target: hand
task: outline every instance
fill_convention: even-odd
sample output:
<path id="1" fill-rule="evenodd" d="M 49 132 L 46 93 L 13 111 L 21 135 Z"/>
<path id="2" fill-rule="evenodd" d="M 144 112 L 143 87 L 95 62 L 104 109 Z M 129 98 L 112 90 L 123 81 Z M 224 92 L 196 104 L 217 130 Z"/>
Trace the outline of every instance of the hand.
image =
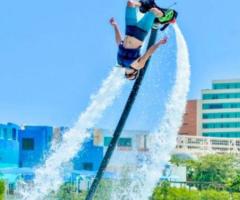
<path id="1" fill-rule="evenodd" d="M 165 37 L 159 41 L 159 44 L 162 45 L 166 44 L 168 39 L 169 38 Z"/>
<path id="2" fill-rule="evenodd" d="M 117 23 L 113 17 L 109 20 L 109 21 L 112 26 L 117 26 Z"/>

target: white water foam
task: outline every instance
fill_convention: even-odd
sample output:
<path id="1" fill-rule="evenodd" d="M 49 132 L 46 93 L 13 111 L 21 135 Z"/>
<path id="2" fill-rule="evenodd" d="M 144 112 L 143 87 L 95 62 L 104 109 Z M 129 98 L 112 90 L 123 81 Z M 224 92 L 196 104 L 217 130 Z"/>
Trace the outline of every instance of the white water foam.
<path id="1" fill-rule="evenodd" d="M 165 165 L 167 164 L 170 159 L 171 152 L 176 147 L 176 142 L 177 134 L 182 123 L 182 118 L 184 114 L 185 110 L 190 83 L 190 65 L 188 49 L 186 42 L 178 26 L 176 24 L 174 27 L 176 33 L 177 47 L 177 70 L 175 83 L 173 87 L 168 101 L 166 105 L 166 109 L 165 114 L 158 128 L 154 133 L 150 134 L 150 141 L 148 146 L 149 150 L 149 156 L 144 164 L 133 174 L 131 174 L 131 181 L 130 185 L 126 188 L 121 188 L 119 191 L 121 192 L 115 191 L 112 195 L 112 199 L 117 200 L 147 200 L 151 196 L 156 185 L 158 183 Z"/>
<path id="2" fill-rule="evenodd" d="M 30 190 L 20 190 L 20 194 L 22 195 L 22 199 L 27 200 L 42 200 L 52 191 L 57 191 L 63 182 L 63 165 L 69 162 L 79 151 L 84 141 L 90 137 L 90 132 L 89 134 L 88 129 L 92 128 L 100 118 L 107 107 L 109 107 L 120 93 L 121 89 L 126 81 L 123 75 L 123 69 L 119 68 L 114 68 L 106 80 L 104 80 L 100 89 L 97 94 L 91 97 L 91 102 L 85 111 L 80 116 L 78 120 L 74 126 L 68 132 L 64 134 L 63 141 L 58 147 L 46 160 L 44 165 L 36 169 L 35 174 L 34 187 Z"/>

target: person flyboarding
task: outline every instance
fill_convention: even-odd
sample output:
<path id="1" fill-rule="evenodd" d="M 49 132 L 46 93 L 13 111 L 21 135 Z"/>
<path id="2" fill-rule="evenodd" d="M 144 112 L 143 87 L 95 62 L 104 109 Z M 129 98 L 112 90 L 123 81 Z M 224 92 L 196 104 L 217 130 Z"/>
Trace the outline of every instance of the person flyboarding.
<path id="1" fill-rule="evenodd" d="M 140 69 L 144 68 L 146 62 L 151 56 L 159 47 L 167 42 L 167 37 L 163 38 L 158 42 L 150 47 L 143 55 L 140 54 L 141 48 L 146 37 L 149 31 L 150 31 L 154 24 L 159 25 L 163 25 L 162 31 L 171 23 L 175 22 L 177 15 L 176 11 L 169 9 L 163 9 L 157 6 L 154 0 L 145 0 L 137 1 L 129 0 L 127 4 L 125 20 L 126 26 L 126 30 L 124 39 L 123 39 L 118 25 L 115 19 L 113 18 L 110 19 L 110 23 L 114 29 L 115 35 L 115 39 L 118 46 L 117 62 L 119 66 L 125 68 L 125 77 L 130 80 L 135 80 L 138 76 Z M 137 15 L 139 11 L 143 13 L 143 17 L 138 21 Z"/>
<path id="2" fill-rule="evenodd" d="M 126 68 L 125 72 L 126 78 L 131 79 L 131 80 L 136 79 L 134 83 L 120 118 L 114 131 L 112 138 L 103 158 L 100 165 L 98 170 L 85 199 L 86 200 L 93 200 L 96 191 L 113 154 L 130 113 L 135 101 L 146 71 L 149 65 L 150 61 L 150 57 L 159 46 L 166 43 L 167 39 L 166 37 L 155 44 L 157 36 L 159 26 L 153 24 L 161 24 L 164 26 L 159 30 L 163 30 L 170 24 L 168 23 L 174 22 L 177 16 L 176 12 L 169 9 L 162 9 L 156 6 L 153 0 L 142 0 L 139 2 L 129 1 L 126 11 L 126 35 L 123 41 L 116 21 L 112 18 L 110 21 L 111 25 L 113 26 L 115 31 L 116 41 L 119 46 L 118 57 L 118 62 L 120 66 Z M 149 39 L 147 47 L 147 51 L 142 57 L 139 52 L 139 51 L 146 36 L 151 28 L 151 33 Z M 139 11 L 145 13 L 143 17 L 139 22 L 137 19 L 137 12 Z M 137 75 L 140 70 L 139 76 Z"/>

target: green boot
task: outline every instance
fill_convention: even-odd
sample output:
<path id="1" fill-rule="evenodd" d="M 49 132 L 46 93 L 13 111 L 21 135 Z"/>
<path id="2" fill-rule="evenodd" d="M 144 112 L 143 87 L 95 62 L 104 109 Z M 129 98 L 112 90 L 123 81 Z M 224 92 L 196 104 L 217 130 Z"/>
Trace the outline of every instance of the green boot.
<path id="1" fill-rule="evenodd" d="M 159 17 L 155 19 L 155 23 L 159 23 L 165 25 L 163 24 L 167 24 L 175 22 L 175 21 L 177 17 L 177 12 L 175 10 L 171 9 L 161 9 L 161 11 L 165 14 L 161 17 Z"/>

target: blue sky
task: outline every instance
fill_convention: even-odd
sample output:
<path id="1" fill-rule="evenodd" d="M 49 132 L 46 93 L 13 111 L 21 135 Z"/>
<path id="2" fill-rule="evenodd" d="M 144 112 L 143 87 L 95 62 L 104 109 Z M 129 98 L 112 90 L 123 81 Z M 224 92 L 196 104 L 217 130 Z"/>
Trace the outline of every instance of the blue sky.
<path id="1" fill-rule="evenodd" d="M 115 16 L 123 30 L 124 26 L 124 16 L 125 0 L 80 1 L 74 0 L 67 1 L 59 0 L 49 1 L 45 0 L 37 1 L 24 0 L 20 1 L 14 0 L 0 1 L 0 68 L 1 72 L 0 85 L 0 122 L 4 123 L 10 121 L 22 124 L 71 125 L 76 119 L 79 114 L 87 105 L 91 94 L 96 91 L 116 61 L 116 48 L 112 29 L 108 24 L 108 20 L 111 16 Z M 199 1 L 185 0 L 179 0 L 176 8 L 179 12 L 178 22 L 186 38 L 189 48 L 192 67 L 192 80 L 189 98 L 199 98 L 201 89 L 210 87 L 212 79 L 219 79 L 240 78 L 240 29 L 239 14 L 240 0 L 203 0 Z M 155 56 L 152 64 L 153 68 L 148 74 L 145 81 L 145 85 L 135 109 L 138 110 L 137 105 L 145 108 L 140 111 L 147 117 L 151 116 L 152 111 L 158 109 L 160 114 L 162 113 L 166 92 L 170 88 L 174 71 L 167 59 L 175 54 L 170 50 L 174 48 L 174 36 L 170 41 L 166 48 L 158 51 L 157 55 L 166 53 L 165 57 Z M 105 121 L 108 121 L 109 115 L 113 114 L 117 118 L 121 109 L 114 109 L 120 105 L 124 105 L 129 86 L 115 105 L 106 112 Z M 162 2 L 158 1 L 159 5 L 167 6 L 174 1 L 166 0 Z M 148 104 L 144 103 L 149 97 Z M 132 120 L 136 119 L 132 114 Z M 158 68 L 154 67 L 161 64 Z"/>

